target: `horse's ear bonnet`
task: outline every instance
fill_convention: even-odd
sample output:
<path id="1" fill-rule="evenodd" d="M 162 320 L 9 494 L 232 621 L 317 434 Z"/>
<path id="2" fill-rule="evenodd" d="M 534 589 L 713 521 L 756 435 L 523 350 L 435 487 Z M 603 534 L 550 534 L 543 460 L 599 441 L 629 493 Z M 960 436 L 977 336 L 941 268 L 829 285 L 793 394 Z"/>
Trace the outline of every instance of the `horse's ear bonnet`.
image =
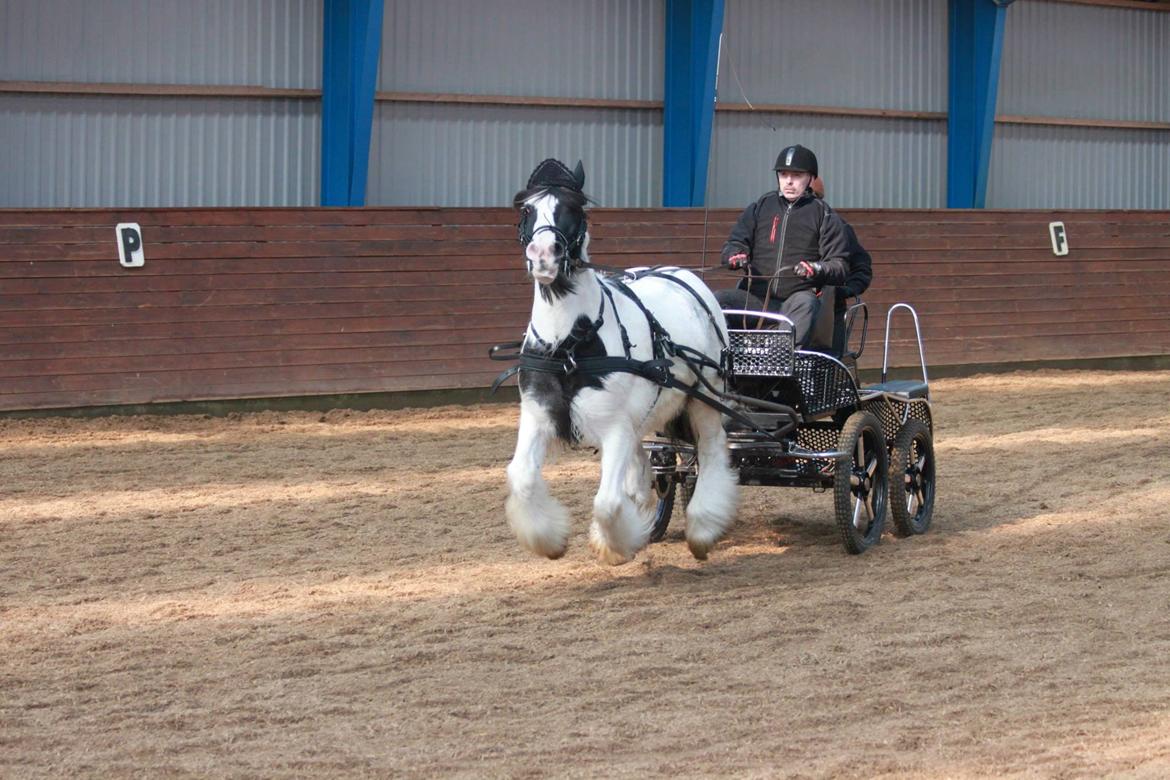
<path id="1" fill-rule="evenodd" d="M 529 190 L 540 187 L 555 187 L 582 192 L 585 180 L 585 176 L 582 162 L 578 162 L 575 170 L 571 171 L 560 161 L 551 158 L 543 161 L 537 166 L 529 178 L 527 184 Z"/>

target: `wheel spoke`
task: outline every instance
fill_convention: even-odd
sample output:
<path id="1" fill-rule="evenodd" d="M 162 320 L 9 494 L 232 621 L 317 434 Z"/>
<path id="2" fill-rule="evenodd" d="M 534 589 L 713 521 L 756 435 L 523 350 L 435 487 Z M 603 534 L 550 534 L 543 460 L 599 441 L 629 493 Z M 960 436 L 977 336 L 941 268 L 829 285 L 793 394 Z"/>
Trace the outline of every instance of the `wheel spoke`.
<path id="1" fill-rule="evenodd" d="M 857 497 L 854 504 L 853 521 L 854 526 L 859 529 L 863 528 L 861 521 L 862 521 L 861 512 L 863 506 L 865 502 L 861 497 Z"/>
<path id="2" fill-rule="evenodd" d="M 914 491 L 913 495 L 919 507 L 925 506 L 926 500 L 925 491 L 920 487 Z"/>

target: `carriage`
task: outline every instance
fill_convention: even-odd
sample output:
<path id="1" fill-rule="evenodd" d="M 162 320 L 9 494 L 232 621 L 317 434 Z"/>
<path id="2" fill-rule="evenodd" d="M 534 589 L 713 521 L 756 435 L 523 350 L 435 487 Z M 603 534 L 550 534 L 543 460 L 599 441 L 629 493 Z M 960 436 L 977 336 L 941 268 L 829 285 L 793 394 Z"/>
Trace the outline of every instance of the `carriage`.
<path id="1" fill-rule="evenodd" d="M 755 326 L 730 329 L 724 362 L 729 381 L 728 399 L 734 401 L 744 414 L 725 422 L 732 467 L 738 472 L 740 485 L 803 487 L 833 494 L 836 523 L 846 551 L 858 555 L 879 541 L 889 510 L 895 535 L 908 536 L 924 533 L 931 523 L 935 491 L 935 463 L 930 393 L 918 317 L 912 306 L 898 302 L 887 311 L 881 382 L 861 385 L 856 364 L 864 349 L 869 319 L 867 303 L 859 301 L 848 308 L 843 318 L 835 315 L 829 288 L 808 349 L 794 349 L 792 322 L 782 315 L 740 310 L 724 310 L 729 321 Z M 643 440 L 643 447 L 650 457 L 657 503 L 651 541 L 662 540 L 676 505 L 686 506 L 698 475 L 696 453 L 683 432 L 665 432 Z M 902 310 L 913 320 L 922 379 L 889 379 L 890 324 L 894 314 Z"/>

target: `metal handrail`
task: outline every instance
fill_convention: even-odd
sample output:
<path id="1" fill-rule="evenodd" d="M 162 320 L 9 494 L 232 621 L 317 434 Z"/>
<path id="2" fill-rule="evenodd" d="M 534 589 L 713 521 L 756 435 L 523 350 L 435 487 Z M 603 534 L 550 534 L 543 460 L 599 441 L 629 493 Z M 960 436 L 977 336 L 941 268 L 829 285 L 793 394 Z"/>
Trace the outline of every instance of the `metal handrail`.
<path id="1" fill-rule="evenodd" d="M 928 385 L 927 370 L 918 316 L 913 307 L 905 303 L 896 303 L 889 308 L 887 316 L 881 380 L 884 384 L 888 377 L 888 359 L 890 340 L 890 327 L 892 315 L 896 309 L 903 308 L 909 311 L 913 319 L 922 370 L 923 382 Z"/>
<path id="2" fill-rule="evenodd" d="M 723 315 L 738 315 L 746 317 L 758 317 L 776 322 L 777 324 L 786 323 L 791 329 L 795 330 L 794 322 L 790 318 L 785 315 L 762 311 L 754 310 L 732 309 L 722 309 Z M 729 329 L 730 330 L 756 330 L 754 329 Z"/>

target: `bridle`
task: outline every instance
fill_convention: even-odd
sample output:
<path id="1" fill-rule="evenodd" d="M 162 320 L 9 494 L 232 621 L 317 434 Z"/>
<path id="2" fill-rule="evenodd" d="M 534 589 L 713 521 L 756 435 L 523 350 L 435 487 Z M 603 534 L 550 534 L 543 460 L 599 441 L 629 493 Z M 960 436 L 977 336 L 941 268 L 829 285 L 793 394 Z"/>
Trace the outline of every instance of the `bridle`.
<path id="1" fill-rule="evenodd" d="M 581 252 L 588 229 L 586 214 L 582 212 L 578 228 L 572 239 L 553 224 L 543 225 L 530 231 L 526 226 L 535 209 L 532 205 L 526 204 L 520 209 L 520 217 L 517 230 L 520 245 L 526 248 L 540 232 L 549 232 L 553 234 L 554 244 L 565 248 L 560 260 L 561 273 L 566 275 L 585 266 L 586 262 L 581 257 Z M 532 270 L 532 260 L 526 258 L 529 272 Z"/>

